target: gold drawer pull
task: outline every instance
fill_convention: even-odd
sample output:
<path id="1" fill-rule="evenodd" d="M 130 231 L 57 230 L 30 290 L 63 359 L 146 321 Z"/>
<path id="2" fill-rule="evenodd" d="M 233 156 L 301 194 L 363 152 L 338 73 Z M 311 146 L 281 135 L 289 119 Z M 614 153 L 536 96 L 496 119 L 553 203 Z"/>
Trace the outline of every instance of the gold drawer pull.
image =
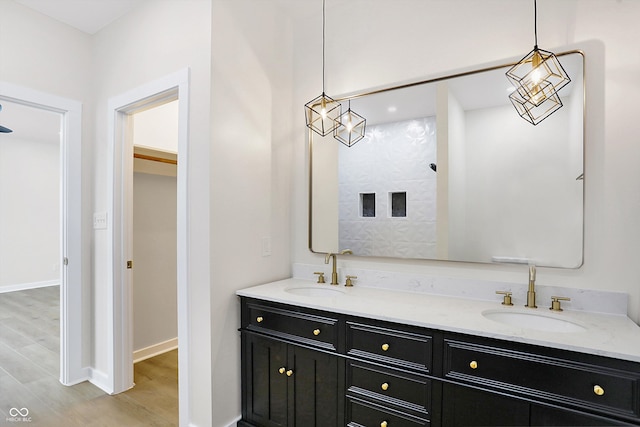
<path id="1" fill-rule="evenodd" d="M 387 427 L 388 425 L 387 421 L 382 421 L 380 425 L 382 427 Z"/>
<path id="2" fill-rule="evenodd" d="M 293 370 L 287 370 L 286 373 L 287 376 L 290 377 L 293 375 Z"/>
<path id="3" fill-rule="evenodd" d="M 471 361 L 469 365 L 471 369 L 477 369 L 478 365 L 477 361 L 473 360 L 475 361 Z"/>
<path id="4" fill-rule="evenodd" d="M 315 329 L 313 332 L 314 335 L 316 336 L 320 335 L 321 331 L 320 329 Z"/>
<path id="5" fill-rule="evenodd" d="M 256 319 L 257 322 L 259 323 L 263 322 L 264 318 L 262 316 L 258 316 Z"/>
<path id="6" fill-rule="evenodd" d="M 390 347 L 389 344 L 385 343 L 381 346 L 381 347 L 383 351 L 387 351 Z"/>
<path id="7" fill-rule="evenodd" d="M 286 370 L 286 368 L 284 367 L 280 367 L 282 368 L 279 368 L 278 372 L 281 374 L 284 374 Z"/>
<path id="8" fill-rule="evenodd" d="M 384 383 L 381 385 L 381 389 L 385 391 L 388 390 L 389 386 L 389 384 L 388 383 Z"/>
<path id="9" fill-rule="evenodd" d="M 605 390 L 600 386 L 599 385 L 595 385 L 593 388 L 594 393 L 599 396 L 601 396 L 605 394 Z"/>

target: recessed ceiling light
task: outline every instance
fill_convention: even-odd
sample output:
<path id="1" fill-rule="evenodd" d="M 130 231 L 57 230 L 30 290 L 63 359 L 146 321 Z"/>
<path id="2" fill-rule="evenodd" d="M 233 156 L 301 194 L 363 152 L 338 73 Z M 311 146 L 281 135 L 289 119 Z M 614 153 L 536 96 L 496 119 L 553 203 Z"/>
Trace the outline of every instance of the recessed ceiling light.
<path id="1" fill-rule="evenodd" d="M 397 111 L 397 108 L 394 106 L 389 106 L 387 110 L 389 113 L 393 113 Z"/>

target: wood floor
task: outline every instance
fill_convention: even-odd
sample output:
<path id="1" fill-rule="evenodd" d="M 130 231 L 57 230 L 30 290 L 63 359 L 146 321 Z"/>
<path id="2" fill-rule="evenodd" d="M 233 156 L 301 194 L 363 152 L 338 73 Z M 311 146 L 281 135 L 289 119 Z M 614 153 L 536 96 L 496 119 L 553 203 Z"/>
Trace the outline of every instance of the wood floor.
<path id="1" fill-rule="evenodd" d="M 138 363 L 134 366 L 134 379 L 136 386 L 127 392 L 111 396 L 87 382 L 70 387 L 63 386 L 59 381 L 59 286 L 0 294 L 0 426 L 42 426 L 51 427 L 178 426 L 178 405 L 177 350 L 172 351 Z"/>

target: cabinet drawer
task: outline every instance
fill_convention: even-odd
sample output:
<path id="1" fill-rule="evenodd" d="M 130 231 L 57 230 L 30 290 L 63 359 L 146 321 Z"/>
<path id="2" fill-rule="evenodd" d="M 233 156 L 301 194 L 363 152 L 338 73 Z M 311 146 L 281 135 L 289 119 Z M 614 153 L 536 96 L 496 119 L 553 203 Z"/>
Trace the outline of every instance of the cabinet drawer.
<path id="1" fill-rule="evenodd" d="M 390 327 L 386 324 L 382 325 L 375 325 L 353 322 L 347 322 L 347 351 L 349 355 L 360 358 L 365 358 L 387 364 L 391 364 L 425 373 L 431 373 L 432 355 L 432 337 L 424 333 L 420 333 L 414 328 L 395 325 Z"/>
<path id="2" fill-rule="evenodd" d="M 483 345 L 478 343 L 446 339 L 445 344 L 444 372 L 446 377 L 452 379 L 533 399 L 571 406 L 577 406 L 593 411 L 619 415 L 627 418 L 638 419 L 640 402 L 639 387 L 640 373 L 620 369 L 604 364 L 593 363 L 594 358 L 587 355 L 570 360 L 560 357 L 550 352 L 535 353 L 521 345 L 498 347 Z"/>
<path id="3" fill-rule="evenodd" d="M 430 423 L 428 419 L 397 411 L 376 404 L 352 397 L 347 397 L 347 427 L 412 427 L 429 426 Z"/>
<path id="4" fill-rule="evenodd" d="M 417 376 L 354 361 L 350 361 L 347 367 L 347 389 L 348 393 L 379 400 L 383 403 L 402 407 L 419 412 L 428 413 L 431 405 L 431 384 L 428 379 Z"/>
<path id="5" fill-rule="evenodd" d="M 338 319 L 310 313 L 303 310 L 298 311 L 290 310 L 280 307 L 263 304 L 248 303 L 247 308 L 249 313 L 246 328 L 250 330 L 257 331 L 285 339 L 334 351 L 338 349 Z"/>

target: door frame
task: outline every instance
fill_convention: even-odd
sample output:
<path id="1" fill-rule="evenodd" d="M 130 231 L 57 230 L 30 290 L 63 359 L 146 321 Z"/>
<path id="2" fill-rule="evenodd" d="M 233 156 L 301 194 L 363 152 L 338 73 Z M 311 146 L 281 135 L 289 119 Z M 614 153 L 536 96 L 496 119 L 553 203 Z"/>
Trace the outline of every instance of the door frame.
<path id="1" fill-rule="evenodd" d="M 81 153 L 82 123 L 82 102 L 65 98 L 6 82 L 0 82 L 0 100 L 5 100 L 31 107 L 61 114 L 60 157 L 60 266 L 60 382 L 67 386 L 76 384 L 89 379 L 89 368 L 84 363 L 89 359 L 84 349 L 83 331 L 86 327 L 83 317 L 83 309 L 86 305 L 87 290 L 83 286 L 83 253 L 88 253 L 82 250 L 82 157 Z"/>
<path id="2" fill-rule="evenodd" d="M 178 156 L 177 179 L 177 300 L 179 367 L 179 395 L 180 419 L 186 419 L 189 406 L 188 386 L 189 370 L 189 349 L 188 298 L 189 292 L 188 269 L 189 256 L 188 247 L 188 197 L 187 192 L 188 160 L 189 75 L 190 69 L 186 68 L 109 99 L 108 104 L 108 139 L 111 146 L 108 162 L 110 205 L 108 215 L 112 220 L 111 237 L 108 250 L 110 255 L 108 272 L 109 294 L 107 301 L 108 331 L 108 370 L 107 374 L 108 392 L 112 394 L 120 393 L 133 387 L 133 354 L 132 271 L 126 267 L 133 255 L 132 216 L 133 178 L 133 143 L 130 123 L 131 115 L 174 100 L 178 100 Z"/>

